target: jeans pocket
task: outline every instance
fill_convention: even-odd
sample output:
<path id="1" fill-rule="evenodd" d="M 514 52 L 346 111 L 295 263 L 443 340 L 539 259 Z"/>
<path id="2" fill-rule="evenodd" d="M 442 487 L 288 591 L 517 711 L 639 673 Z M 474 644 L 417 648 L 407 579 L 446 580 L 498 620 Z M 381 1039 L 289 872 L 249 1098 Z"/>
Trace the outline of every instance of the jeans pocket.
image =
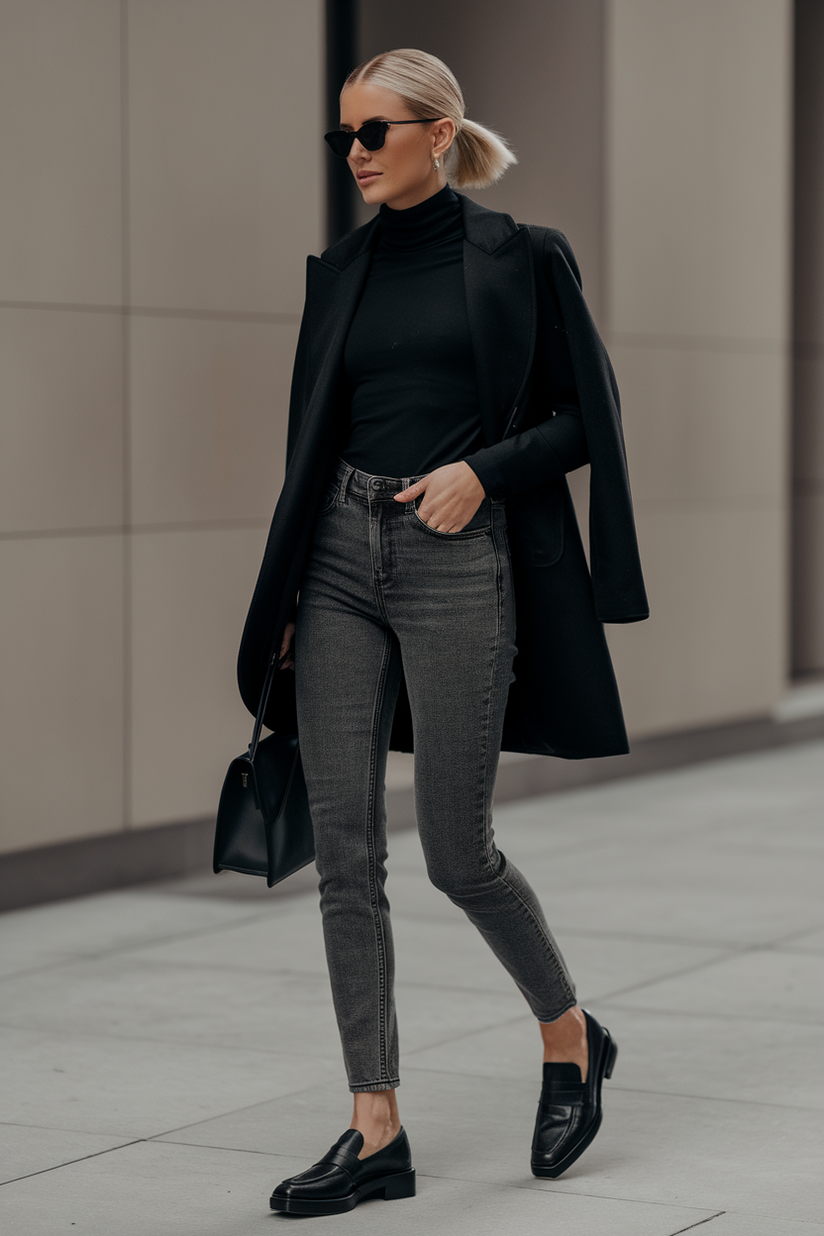
<path id="1" fill-rule="evenodd" d="M 423 520 L 418 511 L 418 507 L 426 495 L 422 495 L 413 501 L 413 509 L 416 520 L 419 526 L 431 535 L 444 540 L 457 540 L 480 536 L 491 528 L 490 499 L 485 497 L 472 517 L 462 529 L 454 532 L 443 532 L 432 528 Z"/>

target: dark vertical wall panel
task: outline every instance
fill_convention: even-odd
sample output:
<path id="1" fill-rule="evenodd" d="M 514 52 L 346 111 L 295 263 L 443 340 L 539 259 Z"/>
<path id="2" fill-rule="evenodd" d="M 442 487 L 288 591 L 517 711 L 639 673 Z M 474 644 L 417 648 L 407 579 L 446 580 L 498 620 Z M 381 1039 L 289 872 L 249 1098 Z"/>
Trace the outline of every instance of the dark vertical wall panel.
<path id="1" fill-rule="evenodd" d="M 794 242 L 793 475 L 793 670 L 797 677 L 824 672 L 824 74 L 824 4 L 819 0 L 796 0 L 795 61 Z"/>
<path id="2" fill-rule="evenodd" d="M 339 93 L 344 80 L 359 61 L 357 32 L 358 22 L 358 0 L 326 0 L 326 130 L 337 128 L 339 124 Z M 327 241 L 331 244 L 355 226 L 355 195 L 357 191 L 347 163 L 327 150 Z"/>

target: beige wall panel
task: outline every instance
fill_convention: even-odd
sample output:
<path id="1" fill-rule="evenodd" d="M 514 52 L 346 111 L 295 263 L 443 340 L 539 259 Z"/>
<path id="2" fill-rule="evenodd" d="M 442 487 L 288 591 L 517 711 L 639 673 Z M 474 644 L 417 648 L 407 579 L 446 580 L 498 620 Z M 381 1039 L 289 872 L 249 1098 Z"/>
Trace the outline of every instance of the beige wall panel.
<path id="1" fill-rule="evenodd" d="M 781 339 L 787 337 L 791 16 L 789 0 L 608 0 L 608 126 L 610 219 L 607 238 L 611 264 L 608 318 L 613 331 Z"/>
<path id="2" fill-rule="evenodd" d="M 0 850 L 6 851 L 116 830 L 122 825 L 123 593 L 122 538 L 113 534 L 70 538 L 36 538 L 0 542 L 0 678 L 4 702 L 0 718 Z"/>
<path id="3" fill-rule="evenodd" d="M 121 525 L 122 521 L 122 321 L 118 314 L 26 309 L 0 309 L 0 533 Z"/>
<path id="4" fill-rule="evenodd" d="M 299 312 L 303 298 L 306 253 L 319 251 L 322 201 L 322 64 L 321 3 L 317 0 L 137 0 L 129 8 L 132 302 L 138 305 L 221 310 Z"/>
<path id="5" fill-rule="evenodd" d="M 614 344 L 609 348 L 620 387 L 633 495 L 637 501 L 703 502 L 709 500 L 750 497 L 779 501 L 786 487 L 786 446 L 783 417 L 786 402 L 787 362 L 783 353 L 746 351 L 732 352 L 658 346 L 642 347 Z"/>
<path id="6" fill-rule="evenodd" d="M 781 509 L 754 505 L 701 507 L 638 506 L 639 534 L 652 615 L 645 623 L 606 627 L 631 736 L 695 726 L 767 713 L 783 694 L 786 671 L 786 586 L 784 582 L 785 522 Z"/>
<path id="7" fill-rule="evenodd" d="M 796 482 L 824 481 L 824 355 L 797 355 L 794 362 L 795 412 L 793 429 L 794 435 L 794 475 Z"/>
<path id="8" fill-rule="evenodd" d="M 0 16 L 0 219 L 0 299 L 82 303 L 119 303 L 121 299 L 120 30 L 119 0 L 3 0 Z"/>
<path id="9" fill-rule="evenodd" d="M 384 0 L 360 0 L 361 57 L 370 56 L 391 47 L 419 46 L 444 59 L 459 79 L 468 106 L 467 116 L 502 133 L 512 144 L 520 160 L 498 184 L 486 190 L 467 190 L 468 195 L 487 206 L 513 215 L 518 222 L 555 226 L 567 234 L 581 266 L 589 304 L 597 320 L 601 311 L 603 172 L 603 0 L 522 0 L 503 11 L 498 0 L 480 0 L 469 7 L 463 4 L 444 5 L 441 0 L 419 0 L 413 5 L 386 4 Z M 366 208 L 363 218 L 371 217 L 373 208 Z"/>
<path id="10" fill-rule="evenodd" d="M 132 823 L 144 825 L 215 812 L 228 761 L 247 747 L 253 722 L 240 701 L 235 674 L 237 653 L 246 614 L 263 551 L 266 529 L 255 530 L 136 533 L 133 544 L 133 578 Z"/>
<path id="11" fill-rule="evenodd" d="M 289 385 L 298 329 L 297 325 L 191 319 L 135 318 L 132 325 L 132 464 L 133 518 L 136 524 L 270 517 L 284 476 Z"/>
<path id="12" fill-rule="evenodd" d="M 801 673 L 824 673 L 824 569 L 824 490 L 817 492 L 797 495 L 794 501 L 794 660 Z"/>

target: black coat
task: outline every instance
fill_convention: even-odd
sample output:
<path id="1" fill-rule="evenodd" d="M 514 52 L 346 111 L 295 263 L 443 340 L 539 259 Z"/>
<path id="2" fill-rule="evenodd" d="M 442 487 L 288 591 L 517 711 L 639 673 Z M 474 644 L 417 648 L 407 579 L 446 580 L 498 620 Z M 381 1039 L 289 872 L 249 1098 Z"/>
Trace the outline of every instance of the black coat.
<path id="1" fill-rule="evenodd" d="M 466 298 L 481 401 L 487 464 L 507 492 L 506 509 L 516 595 L 516 655 L 501 749 L 576 758 L 621 754 L 629 750 L 620 701 L 602 624 L 641 620 L 649 615 L 638 554 L 615 378 L 608 358 L 584 300 L 577 266 L 565 236 L 554 229 L 526 227 L 459 194 L 463 213 Z M 340 392 L 344 344 L 368 271 L 377 225 L 374 219 L 307 263 L 307 294 L 294 368 L 288 427 L 286 472 L 242 638 L 238 667 L 239 690 L 249 711 L 256 712 L 269 659 L 279 648 L 286 622 L 291 618 L 325 483 L 344 442 Z M 558 399 L 552 373 L 572 368 L 590 465 L 590 577 L 573 506 L 547 426 L 562 432 L 573 418 L 551 415 Z M 265 722 L 275 730 L 295 729 L 294 673 L 282 670 L 276 676 Z M 402 682 L 390 742 L 391 750 L 413 751 L 412 727 L 406 690 Z"/>

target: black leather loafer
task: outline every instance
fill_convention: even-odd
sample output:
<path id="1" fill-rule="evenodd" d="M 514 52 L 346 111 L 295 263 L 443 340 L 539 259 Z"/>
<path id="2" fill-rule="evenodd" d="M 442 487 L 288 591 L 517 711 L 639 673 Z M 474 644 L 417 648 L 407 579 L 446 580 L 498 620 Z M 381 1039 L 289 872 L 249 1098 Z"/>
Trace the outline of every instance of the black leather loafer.
<path id="1" fill-rule="evenodd" d="M 270 1198 L 270 1208 L 283 1213 L 307 1215 L 333 1215 L 351 1210 L 365 1197 L 381 1194 L 386 1201 L 415 1196 L 415 1171 L 411 1165 L 411 1152 L 406 1132 L 401 1128 L 399 1134 L 383 1149 L 363 1159 L 356 1157 L 363 1146 L 363 1135 L 355 1129 L 349 1129 L 338 1140 L 325 1157 L 306 1171 L 285 1180 L 275 1189 Z"/>
<path id="2" fill-rule="evenodd" d="M 531 1169 L 536 1177 L 558 1177 L 578 1158 L 594 1139 L 602 1121 L 601 1090 L 603 1079 L 611 1077 L 617 1053 L 617 1045 L 608 1033 L 588 1011 L 582 1010 L 586 1018 L 589 1058 L 587 1080 L 582 1083 L 579 1065 L 569 1063 L 543 1063 L 543 1084 L 538 1110 L 532 1148 Z"/>

